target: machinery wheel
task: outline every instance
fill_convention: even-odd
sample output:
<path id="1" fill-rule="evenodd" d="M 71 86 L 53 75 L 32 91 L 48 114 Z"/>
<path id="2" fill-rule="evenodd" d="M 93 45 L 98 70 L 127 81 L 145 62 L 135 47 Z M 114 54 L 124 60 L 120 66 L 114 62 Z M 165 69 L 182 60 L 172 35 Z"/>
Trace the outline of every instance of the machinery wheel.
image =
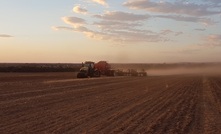
<path id="1" fill-rule="evenodd" d="M 77 73 L 77 78 L 87 78 L 87 76 L 85 74 L 81 73 Z"/>
<path id="2" fill-rule="evenodd" d="M 100 71 L 96 70 L 94 73 L 94 77 L 100 77 Z"/>

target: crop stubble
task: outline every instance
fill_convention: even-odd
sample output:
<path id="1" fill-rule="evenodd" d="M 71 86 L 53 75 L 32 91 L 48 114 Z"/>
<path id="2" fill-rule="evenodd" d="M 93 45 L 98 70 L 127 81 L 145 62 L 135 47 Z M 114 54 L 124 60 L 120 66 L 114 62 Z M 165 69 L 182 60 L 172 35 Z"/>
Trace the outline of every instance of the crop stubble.
<path id="1" fill-rule="evenodd" d="M 0 132 L 5 133 L 31 133 L 35 132 L 54 133 L 130 133 L 205 133 L 217 134 L 221 133 L 221 76 L 211 76 L 189 75 L 134 77 L 109 77 L 84 79 L 80 80 L 72 78 L 72 74 L 59 73 L 55 74 L 27 75 L 21 75 L 14 77 L 13 74 L 8 74 L 7 80 L 0 81 Z"/>

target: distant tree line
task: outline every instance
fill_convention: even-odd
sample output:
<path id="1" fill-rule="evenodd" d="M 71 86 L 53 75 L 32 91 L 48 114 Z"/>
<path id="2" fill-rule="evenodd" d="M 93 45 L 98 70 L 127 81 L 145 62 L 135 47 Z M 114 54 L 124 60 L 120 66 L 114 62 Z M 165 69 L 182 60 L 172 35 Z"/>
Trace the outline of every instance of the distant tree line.
<path id="1" fill-rule="evenodd" d="M 0 72 L 78 72 L 80 69 L 82 65 L 81 63 L 77 64 L 53 63 L 44 64 L 46 63 L 6 63 L 0 63 Z M 147 70 L 152 69 L 164 69 L 183 68 L 193 68 L 210 67 L 212 66 L 221 68 L 221 63 L 167 63 L 156 64 L 146 63 L 124 63 L 126 64 L 118 63 L 112 63 L 111 65 L 112 69 L 123 69 L 121 68 L 130 69 L 143 69 Z"/>
<path id="2" fill-rule="evenodd" d="M 0 66 L 0 72 L 74 72 L 79 71 L 79 70 L 81 66 L 75 65 L 77 66 L 58 65 L 35 65 L 37 66 L 31 65 L 16 65 L 10 66 L 10 65 L 8 66 Z"/>

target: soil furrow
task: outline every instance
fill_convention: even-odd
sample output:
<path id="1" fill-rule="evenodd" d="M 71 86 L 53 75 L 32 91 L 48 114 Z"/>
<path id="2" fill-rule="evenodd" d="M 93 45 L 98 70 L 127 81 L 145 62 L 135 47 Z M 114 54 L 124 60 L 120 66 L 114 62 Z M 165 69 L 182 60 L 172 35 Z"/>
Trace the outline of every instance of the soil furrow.
<path id="1" fill-rule="evenodd" d="M 14 79 L 13 76 L 8 77 L 4 74 L 7 78 L 0 82 L 0 133 L 14 133 L 18 134 L 29 133 L 155 133 L 159 134 L 170 133 L 178 133 L 182 134 L 191 133 L 206 133 L 217 134 L 221 133 L 221 76 L 182 75 L 137 77 L 118 77 L 91 79 L 84 79 L 78 80 L 68 78 L 70 75 L 66 74 L 62 80 L 62 74 L 40 74 L 16 75 Z"/>

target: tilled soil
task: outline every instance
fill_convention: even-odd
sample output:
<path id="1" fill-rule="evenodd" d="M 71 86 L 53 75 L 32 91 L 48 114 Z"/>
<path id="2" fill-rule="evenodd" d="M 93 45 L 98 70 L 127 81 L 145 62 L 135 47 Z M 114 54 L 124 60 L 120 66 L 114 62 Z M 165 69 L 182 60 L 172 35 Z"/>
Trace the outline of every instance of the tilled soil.
<path id="1" fill-rule="evenodd" d="M 74 79 L 74 74 L 68 73 L 43 73 L 41 74 L 1 74 L 0 79 L 0 132 L 3 133 L 60 133 L 115 133 L 154 133 L 159 134 L 172 133 L 181 133 L 185 134 L 190 133 L 221 134 L 221 76 L 193 76 L 189 75 L 136 77 L 109 77 L 78 79 Z"/>

